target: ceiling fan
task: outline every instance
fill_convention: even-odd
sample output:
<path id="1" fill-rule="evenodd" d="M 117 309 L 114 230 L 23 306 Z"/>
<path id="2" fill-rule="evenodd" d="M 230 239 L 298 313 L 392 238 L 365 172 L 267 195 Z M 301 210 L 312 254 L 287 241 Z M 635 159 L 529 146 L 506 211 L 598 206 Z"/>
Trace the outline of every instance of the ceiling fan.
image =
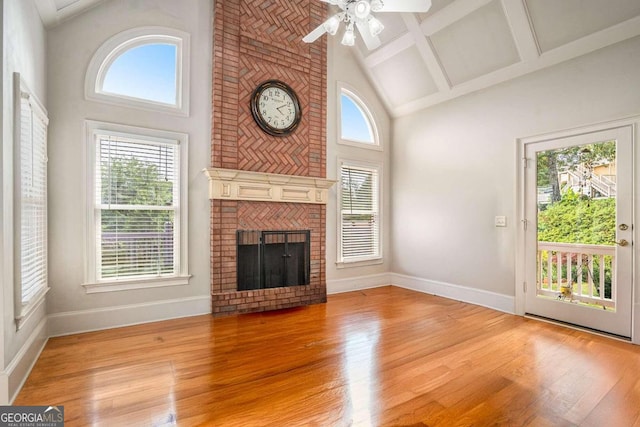
<path id="1" fill-rule="evenodd" d="M 367 48 L 372 50 L 380 46 L 381 42 L 378 36 L 384 28 L 383 24 L 373 16 L 372 12 L 427 12 L 431 6 L 431 0 L 319 0 L 332 5 L 337 5 L 342 11 L 332 16 L 304 37 L 303 42 L 312 43 L 325 33 L 336 34 L 341 22 L 346 22 L 346 28 L 341 43 L 347 46 L 353 46 L 355 42 L 354 26 L 357 28 Z"/>

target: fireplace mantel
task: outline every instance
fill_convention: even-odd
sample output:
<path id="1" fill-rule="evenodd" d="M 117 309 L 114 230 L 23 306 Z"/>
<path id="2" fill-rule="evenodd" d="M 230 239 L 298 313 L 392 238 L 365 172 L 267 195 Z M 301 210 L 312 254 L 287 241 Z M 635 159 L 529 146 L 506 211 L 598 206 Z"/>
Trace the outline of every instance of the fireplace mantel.
<path id="1" fill-rule="evenodd" d="M 298 203 L 327 204 L 328 190 L 334 185 L 336 181 L 322 178 L 264 173 L 222 168 L 203 169 L 209 180 L 209 198 L 213 199 Z"/>

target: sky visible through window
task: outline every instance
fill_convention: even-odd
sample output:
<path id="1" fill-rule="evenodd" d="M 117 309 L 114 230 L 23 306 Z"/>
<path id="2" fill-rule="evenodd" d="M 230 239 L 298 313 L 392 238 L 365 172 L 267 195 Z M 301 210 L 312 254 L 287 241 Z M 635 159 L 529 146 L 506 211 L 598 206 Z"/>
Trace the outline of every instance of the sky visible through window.
<path id="1" fill-rule="evenodd" d="M 112 63 L 105 76 L 102 91 L 109 93 L 174 105 L 177 103 L 176 84 L 176 72 L 177 48 L 174 44 L 145 44 L 134 48 L 123 53 Z"/>
<path id="2" fill-rule="evenodd" d="M 341 96 L 341 127 L 342 139 L 368 143 L 372 144 L 375 143 L 370 124 L 366 116 L 359 106 L 347 95 L 343 93 Z"/>

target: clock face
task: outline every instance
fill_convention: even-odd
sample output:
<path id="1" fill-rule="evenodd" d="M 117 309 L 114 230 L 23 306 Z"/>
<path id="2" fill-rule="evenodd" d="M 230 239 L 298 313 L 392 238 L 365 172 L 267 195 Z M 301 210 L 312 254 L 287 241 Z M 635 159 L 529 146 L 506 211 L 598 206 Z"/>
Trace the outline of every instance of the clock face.
<path id="1" fill-rule="evenodd" d="M 254 92 L 251 102 L 251 108 L 253 116 L 258 125 L 266 132 L 275 136 L 282 136 L 290 134 L 296 128 L 300 121 L 301 117 L 299 103 L 294 91 L 287 85 L 281 82 L 272 80 L 262 83 Z"/>
<path id="2" fill-rule="evenodd" d="M 265 122 L 269 125 L 277 129 L 286 129 L 294 122 L 295 116 L 295 108 L 293 98 L 281 88 L 277 87 L 269 87 L 262 91 L 259 98 L 259 112 Z"/>

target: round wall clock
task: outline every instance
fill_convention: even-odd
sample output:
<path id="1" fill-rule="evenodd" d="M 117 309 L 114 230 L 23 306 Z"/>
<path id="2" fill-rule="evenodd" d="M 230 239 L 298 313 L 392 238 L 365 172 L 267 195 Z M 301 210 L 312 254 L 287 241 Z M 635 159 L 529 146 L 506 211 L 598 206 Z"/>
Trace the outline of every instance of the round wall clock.
<path id="1" fill-rule="evenodd" d="M 261 129 L 267 133 L 274 136 L 285 136 L 291 134 L 299 124 L 301 120 L 301 111 L 299 102 L 295 92 L 289 85 L 277 80 L 269 80 L 258 85 L 254 91 L 251 98 L 251 112 L 254 119 Z"/>

